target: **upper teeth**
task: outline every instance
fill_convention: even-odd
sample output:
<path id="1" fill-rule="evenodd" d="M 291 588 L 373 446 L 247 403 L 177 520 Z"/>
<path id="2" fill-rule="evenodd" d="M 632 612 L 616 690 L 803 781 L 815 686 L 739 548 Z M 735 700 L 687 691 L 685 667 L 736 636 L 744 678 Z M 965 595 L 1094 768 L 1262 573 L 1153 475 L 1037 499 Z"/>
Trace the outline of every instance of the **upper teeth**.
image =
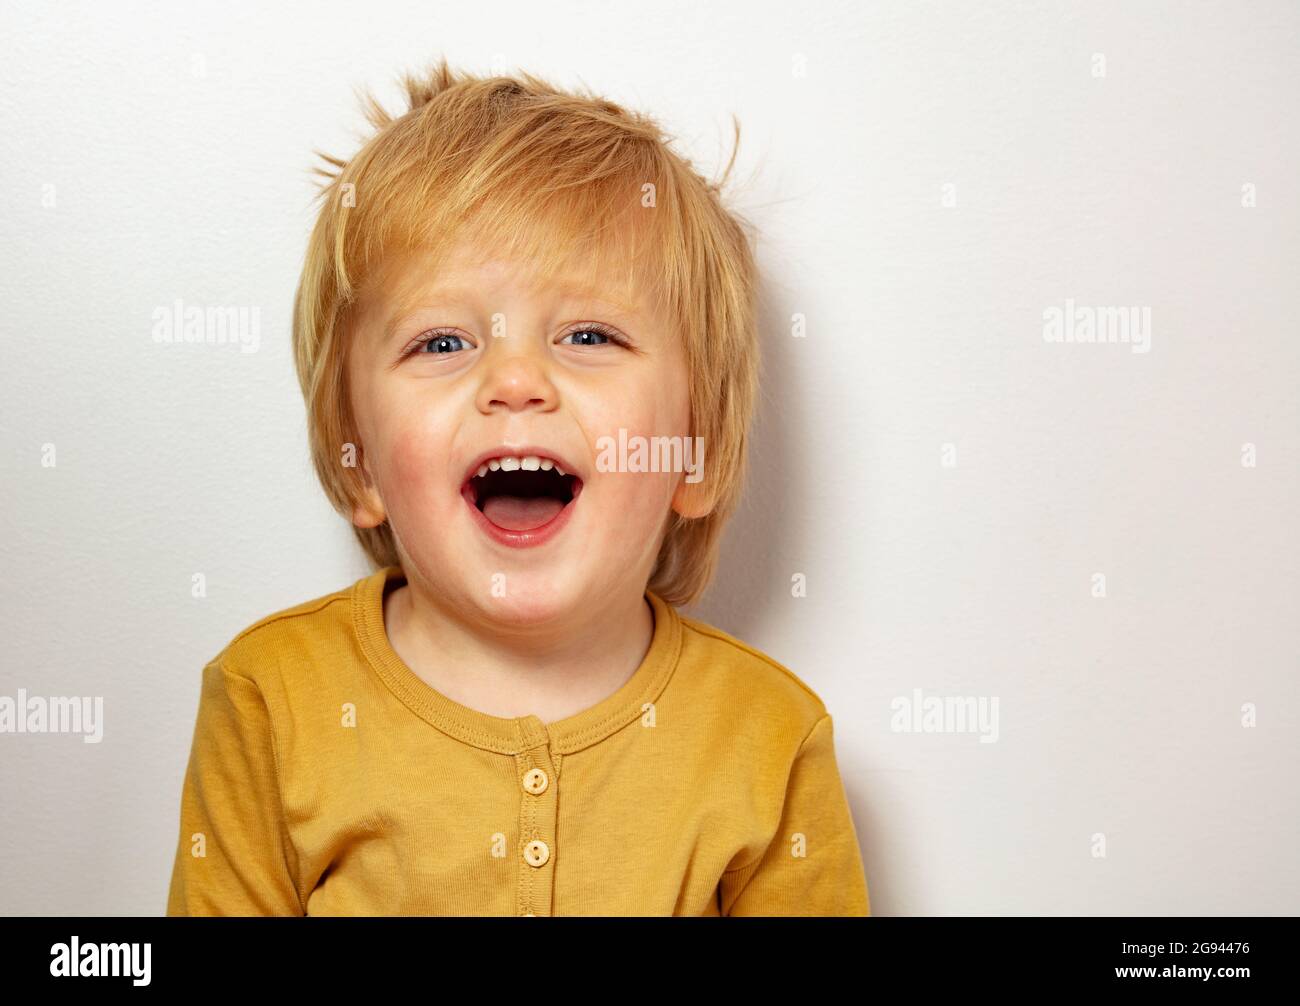
<path id="1" fill-rule="evenodd" d="M 480 466 L 474 477 L 483 477 L 489 470 L 494 471 L 498 470 L 511 471 L 522 469 L 532 471 L 553 469 L 560 475 L 566 474 L 558 464 L 547 458 L 542 458 L 535 456 L 506 456 L 492 459 Z"/>

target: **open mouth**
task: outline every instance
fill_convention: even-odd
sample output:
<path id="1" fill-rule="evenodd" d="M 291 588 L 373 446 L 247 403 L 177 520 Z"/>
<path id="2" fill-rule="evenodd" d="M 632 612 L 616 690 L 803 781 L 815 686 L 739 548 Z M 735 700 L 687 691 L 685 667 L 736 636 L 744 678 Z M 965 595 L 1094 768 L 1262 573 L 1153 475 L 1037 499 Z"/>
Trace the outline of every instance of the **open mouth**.
<path id="1" fill-rule="evenodd" d="M 461 494 L 493 525 L 507 532 L 531 532 L 550 524 L 581 493 L 582 483 L 577 476 L 560 471 L 552 461 L 534 457 L 495 459 L 482 466 L 465 484 Z"/>

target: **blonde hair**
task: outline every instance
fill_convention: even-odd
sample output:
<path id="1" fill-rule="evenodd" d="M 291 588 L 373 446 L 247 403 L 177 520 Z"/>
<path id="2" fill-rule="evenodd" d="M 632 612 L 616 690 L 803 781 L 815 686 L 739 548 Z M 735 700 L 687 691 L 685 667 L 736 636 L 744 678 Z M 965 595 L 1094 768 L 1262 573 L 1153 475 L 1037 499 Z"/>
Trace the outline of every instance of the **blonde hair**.
<path id="1" fill-rule="evenodd" d="M 691 436 L 702 436 L 708 463 L 701 484 L 713 507 L 704 517 L 686 518 L 670 510 L 649 587 L 671 604 L 688 604 L 704 593 L 716 566 L 722 529 L 738 502 L 747 471 L 747 441 L 759 379 L 755 264 L 743 218 L 723 206 L 720 194 L 735 161 L 740 135 L 720 182 L 707 181 L 673 150 L 655 122 L 593 94 L 566 92 L 528 73 L 486 77 L 450 70 L 444 58 L 423 75 L 402 74 L 408 108 L 399 118 L 389 114 L 367 93 L 360 97 L 374 133 L 348 162 L 315 151 L 330 167 L 312 169 L 325 178 L 318 196 L 321 206 L 308 245 L 292 318 L 295 362 L 306 405 L 312 461 L 330 502 L 348 516 L 366 484 L 355 457 L 345 464 L 345 450 L 361 451 L 345 375 L 353 307 L 390 251 L 419 249 L 436 262 L 466 227 L 493 249 L 534 265 L 543 280 L 581 260 L 591 269 L 625 261 L 631 282 L 669 319 L 682 338 L 690 377 Z M 387 523 L 353 530 L 376 566 L 399 564 L 393 532 Z"/>

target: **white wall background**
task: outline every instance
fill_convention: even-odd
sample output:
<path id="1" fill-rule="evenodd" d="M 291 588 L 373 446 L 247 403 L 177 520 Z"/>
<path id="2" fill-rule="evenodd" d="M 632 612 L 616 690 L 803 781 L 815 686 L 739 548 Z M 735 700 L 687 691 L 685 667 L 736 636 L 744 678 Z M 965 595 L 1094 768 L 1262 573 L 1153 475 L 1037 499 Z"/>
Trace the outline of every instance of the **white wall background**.
<path id="1" fill-rule="evenodd" d="M 261 4 L 5 4 L 0 19 L 0 195 L 6 239 L 0 245 L 1 694 L 104 696 L 105 739 L 0 733 L 0 914 L 162 914 L 203 663 L 260 616 L 349 584 L 369 569 L 312 478 L 289 342 L 291 303 L 311 216 L 311 149 L 351 154 L 362 126 L 353 86 L 372 87 L 395 109 L 397 73 L 444 54 L 474 70 L 525 68 L 655 113 L 708 172 L 729 149 L 731 112 L 742 120 L 739 206 L 760 224 L 769 303 L 764 322 L 766 380 L 750 499 L 731 530 L 721 580 L 696 614 L 785 662 L 827 701 L 877 914 L 1293 914 L 1300 910 L 1298 507 L 1300 11 L 1295 3 L 789 4 L 437 4 L 369 1 L 261 9 Z M 261 307 L 261 349 L 153 343 L 152 312 L 175 301 Z M 1048 344 L 1043 310 L 1075 303 L 1151 308 L 1151 347 Z M 999 739 L 892 731 L 891 700 L 923 694 L 999 698 Z M 207 599 L 190 597 L 192 573 L 207 575 Z M 807 575 L 808 597 L 790 597 L 791 574 Z M 807 337 L 789 336 L 792 314 L 807 316 Z M 57 467 L 42 467 L 43 444 L 55 444 Z"/>

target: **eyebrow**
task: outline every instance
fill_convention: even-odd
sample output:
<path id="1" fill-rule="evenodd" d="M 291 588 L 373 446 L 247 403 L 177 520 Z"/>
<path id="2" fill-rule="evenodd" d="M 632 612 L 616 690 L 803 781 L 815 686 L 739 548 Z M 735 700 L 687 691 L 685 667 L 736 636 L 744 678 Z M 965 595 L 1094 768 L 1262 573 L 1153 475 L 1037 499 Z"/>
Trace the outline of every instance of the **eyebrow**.
<path id="1" fill-rule="evenodd" d="M 611 300 L 599 295 L 597 291 L 578 285 L 558 282 L 551 284 L 551 289 L 561 294 L 567 302 L 592 302 L 614 307 L 629 313 L 635 313 L 635 309 L 630 305 L 620 300 Z M 476 290 L 471 287 L 464 288 L 436 288 L 418 298 L 431 303 L 443 301 L 450 302 L 464 302 L 474 299 L 477 295 Z"/>

